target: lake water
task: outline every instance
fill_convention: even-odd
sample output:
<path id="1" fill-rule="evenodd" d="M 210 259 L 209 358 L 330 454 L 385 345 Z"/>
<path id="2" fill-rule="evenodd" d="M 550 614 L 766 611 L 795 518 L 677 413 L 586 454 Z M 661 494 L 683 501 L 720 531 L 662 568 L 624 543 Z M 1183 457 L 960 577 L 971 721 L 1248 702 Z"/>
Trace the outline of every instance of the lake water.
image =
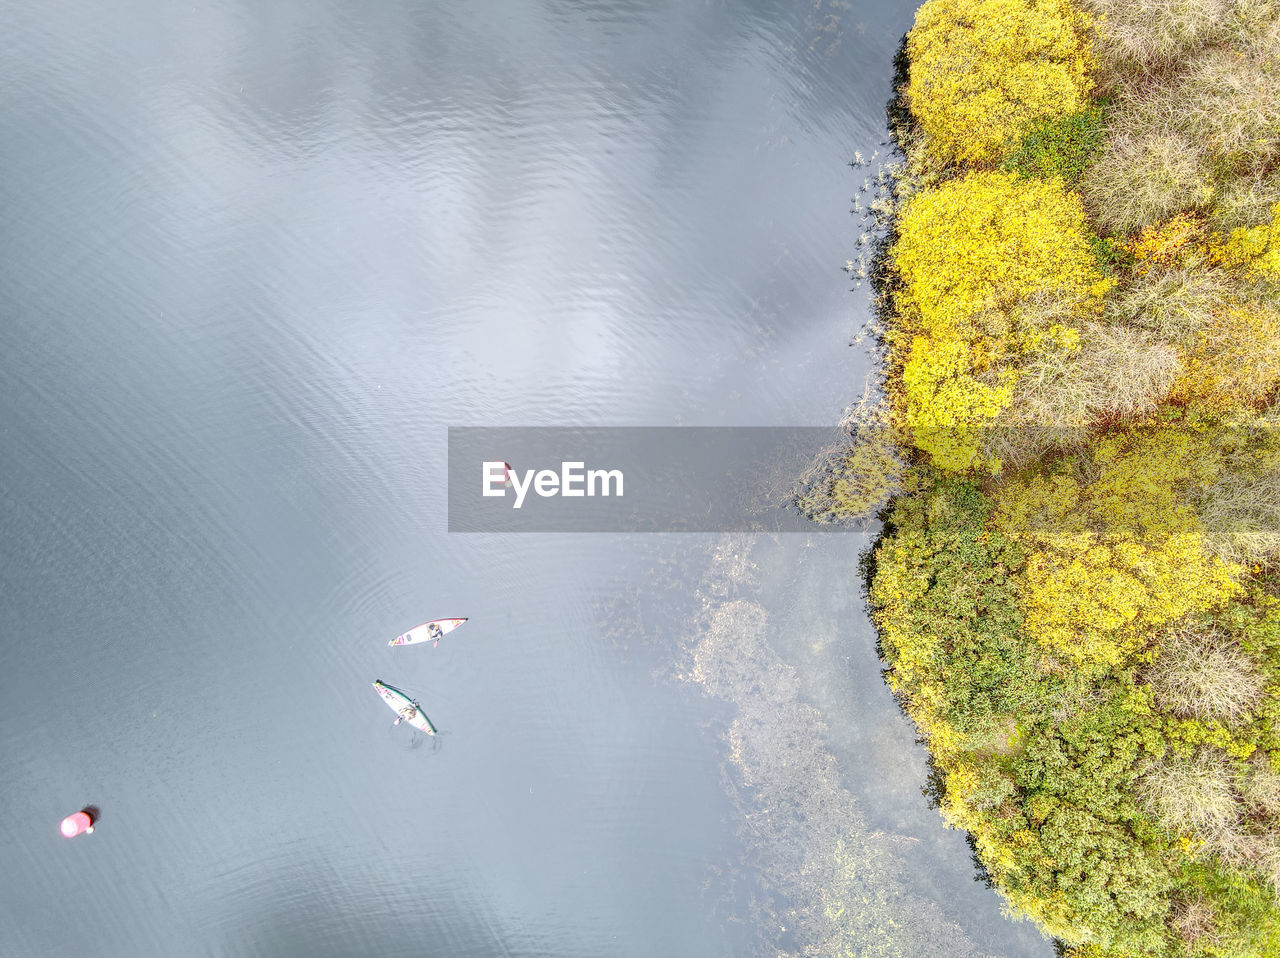
<path id="1" fill-rule="evenodd" d="M 824 904 L 787 878 L 788 854 L 839 839 L 883 863 L 861 879 L 906 925 L 878 933 L 876 953 L 1047 956 L 1053 951 L 1029 924 L 1010 922 L 975 876 L 962 835 L 946 831 L 923 797 L 924 756 L 881 681 L 856 576 L 860 534 L 736 540 L 755 571 L 725 573 L 717 536 L 446 535 L 446 428 L 451 425 L 827 425 L 859 394 L 872 360 L 848 344 L 867 314 L 842 271 L 860 228 L 848 209 L 862 177 L 846 161 L 880 149 L 893 53 L 914 12 L 911 2 L 480 2 L 51 2 L 3 8 L 0 294 L 0 956 L 733 956 L 796 948 Z M 752 649 L 790 682 L 778 720 L 731 726 L 762 704 L 678 678 L 731 599 L 771 624 Z M 835 765 L 830 828 L 778 815 L 761 831 L 759 798 L 741 783 L 782 767 L 763 744 L 744 759 L 728 747 L 730 728 L 800 734 Z M 416 742 L 372 693 L 375 678 L 415 691 L 443 735 Z M 387 649 L 389 638 L 427 618 L 470 615 L 471 622 L 436 648 Z M 103 810 L 95 835 L 64 841 L 57 821 L 88 802 Z"/>

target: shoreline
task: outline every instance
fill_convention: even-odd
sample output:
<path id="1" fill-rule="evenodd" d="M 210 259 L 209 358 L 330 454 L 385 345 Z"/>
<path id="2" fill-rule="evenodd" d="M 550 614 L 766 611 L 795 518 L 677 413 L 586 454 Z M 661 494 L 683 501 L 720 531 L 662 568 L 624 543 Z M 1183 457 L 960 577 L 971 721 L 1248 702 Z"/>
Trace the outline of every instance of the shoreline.
<path id="1" fill-rule="evenodd" d="M 1244 0 L 1202 5 L 1191 28 L 1173 0 L 1140 17 L 1111 0 L 929 0 L 901 47 L 888 119 L 904 161 L 889 170 L 892 210 L 870 270 L 877 296 L 883 399 L 862 401 L 849 423 L 853 443 L 803 505 L 820 521 L 846 521 L 882 511 L 885 529 L 869 555 L 865 583 L 890 687 L 928 745 L 946 822 L 969 833 L 979 866 L 1010 904 L 1077 956 L 1270 954 L 1280 947 L 1280 318 L 1280 20 Z"/>

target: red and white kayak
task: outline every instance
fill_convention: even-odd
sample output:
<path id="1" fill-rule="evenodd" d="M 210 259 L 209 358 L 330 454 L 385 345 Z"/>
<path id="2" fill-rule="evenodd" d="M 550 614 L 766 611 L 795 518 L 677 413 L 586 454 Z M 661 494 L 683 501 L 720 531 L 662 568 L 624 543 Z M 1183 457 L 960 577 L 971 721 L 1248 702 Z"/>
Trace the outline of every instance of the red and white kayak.
<path id="1" fill-rule="evenodd" d="M 375 689 L 390 708 L 407 724 L 429 735 L 436 735 L 436 729 L 425 715 L 419 705 L 404 692 L 391 686 L 385 684 L 378 680 L 373 683 Z"/>
<path id="2" fill-rule="evenodd" d="M 468 619 L 464 617 L 434 620 L 420 625 L 397 637 L 389 642 L 389 646 L 409 645 L 429 641 L 436 642 L 442 637 L 465 623 Z"/>

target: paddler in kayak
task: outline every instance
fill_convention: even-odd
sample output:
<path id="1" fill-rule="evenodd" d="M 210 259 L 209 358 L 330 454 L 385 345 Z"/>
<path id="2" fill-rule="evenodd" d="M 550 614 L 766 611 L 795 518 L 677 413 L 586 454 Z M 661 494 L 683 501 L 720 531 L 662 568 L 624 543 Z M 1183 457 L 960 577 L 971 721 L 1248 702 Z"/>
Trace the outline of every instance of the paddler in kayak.
<path id="1" fill-rule="evenodd" d="M 440 625 L 435 622 L 431 622 L 428 627 L 428 633 L 433 640 L 433 648 L 438 646 L 439 640 L 443 637 L 444 633 Z"/>
<path id="2" fill-rule="evenodd" d="M 418 710 L 416 703 L 411 703 L 398 711 L 398 717 L 392 726 L 397 726 L 404 721 L 411 721 L 416 717 Z"/>

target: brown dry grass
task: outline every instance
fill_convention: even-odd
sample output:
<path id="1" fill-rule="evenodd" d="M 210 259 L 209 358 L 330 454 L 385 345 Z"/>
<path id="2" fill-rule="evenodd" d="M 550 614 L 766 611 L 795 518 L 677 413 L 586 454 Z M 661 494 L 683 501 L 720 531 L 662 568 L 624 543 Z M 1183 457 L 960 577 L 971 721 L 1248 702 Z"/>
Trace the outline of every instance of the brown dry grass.
<path id="1" fill-rule="evenodd" d="M 1177 904 L 1173 909 L 1170 924 L 1175 933 L 1185 942 L 1190 945 L 1213 945 L 1222 939 L 1217 929 L 1217 917 L 1212 907 L 1202 898 L 1198 897 Z"/>
<path id="2" fill-rule="evenodd" d="M 1196 503 L 1207 545 L 1223 560 L 1236 562 L 1252 562 L 1270 565 L 1280 561 L 1280 471 L 1272 470 L 1259 472 L 1246 469 L 1228 471 L 1207 489 Z"/>
<path id="3" fill-rule="evenodd" d="M 1280 56 L 1280 11 L 1273 0 L 1232 0 L 1232 13 L 1227 32 L 1229 40 L 1235 45 L 1252 53 L 1274 59 Z"/>
<path id="4" fill-rule="evenodd" d="M 1119 113 L 1105 141 L 1099 159 L 1090 169 L 1081 185 L 1086 204 L 1104 230 L 1113 234 L 1128 234 L 1163 221 L 1177 213 L 1206 205 L 1212 197 L 1214 187 L 1204 153 L 1189 137 L 1172 129 L 1151 128 Z"/>
<path id="5" fill-rule="evenodd" d="M 1012 401 L 1000 413 L 992 427 L 983 434 L 982 454 L 1015 471 L 1029 464 L 1049 450 L 1081 448 L 1087 441 L 1090 429 L 1099 422 L 1147 416 L 1167 396 L 1183 369 L 1177 349 L 1146 330 L 1122 325 L 1090 322 L 1083 325 L 1078 349 L 1053 346 L 1032 354 L 1021 368 Z"/>
<path id="6" fill-rule="evenodd" d="M 1240 176 L 1229 178 L 1219 186 L 1213 208 L 1209 215 L 1209 223 L 1213 229 L 1225 235 L 1238 228 L 1251 228 L 1270 221 L 1273 207 L 1280 199 L 1280 170 L 1273 169 L 1254 176 Z"/>
<path id="7" fill-rule="evenodd" d="M 1253 865 L 1255 869 L 1270 886 L 1280 900 L 1280 837 L 1273 833 L 1261 837 L 1257 839 L 1252 850 Z"/>
<path id="8" fill-rule="evenodd" d="M 1226 48 L 1214 48 L 1199 53 L 1168 91 L 1177 128 L 1215 157 L 1217 162 L 1241 173 L 1260 171 L 1280 152 L 1280 70 L 1274 60 Z"/>
<path id="9" fill-rule="evenodd" d="M 1230 0 L 1085 0 L 1083 6 L 1098 18 L 1099 50 L 1105 72 L 1127 74 L 1162 68 L 1179 62 L 1191 52 L 1222 36 L 1232 24 Z"/>
<path id="10" fill-rule="evenodd" d="M 1222 270 L 1197 268 L 1158 270 L 1139 277 L 1108 304 L 1108 318 L 1113 322 L 1129 324 L 1149 331 L 1164 342 L 1181 346 L 1190 346 L 1226 300 L 1238 286 L 1238 281 Z"/>
<path id="11" fill-rule="evenodd" d="M 1213 223 L 1219 229 L 1255 223 L 1275 190 L 1275 165 L 1280 156 L 1280 48 L 1280 42 L 1257 52 L 1217 45 L 1196 51 L 1158 76 L 1128 82 L 1118 94 L 1102 150 L 1082 184 L 1082 193 L 1101 226 L 1112 233 L 1129 234 L 1187 210 L 1210 210 L 1225 199 L 1223 215 Z"/>
<path id="12" fill-rule="evenodd" d="M 1012 405 L 1036 422 L 1053 429 L 1070 429 L 1109 418 L 1141 416 L 1151 412 L 1168 393 L 1181 368 L 1176 350 L 1140 329 L 1091 322 L 1084 326 L 1078 351 L 1050 350 L 1037 355 L 1023 367 Z"/>
<path id="13" fill-rule="evenodd" d="M 1249 811 L 1256 815 L 1272 818 L 1280 817 L 1280 773 L 1275 770 L 1262 753 L 1256 753 L 1245 772 L 1241 775 L 1238 786 L 1241 797 Z"/>
<path id="14" fill-rule="evenodd" d="M 1147 808 L 1166 828 L 1179 833 L 1187 833 L 1212 843 L 1221 835 L 1235 835 L 1240 817 L 1240 807 L 1233 790 L 1230 765 L 1224 754 L 1204 749 L 1192 757 L 1167 759 L 1153 766 L 1140 782 L 1140 794 Z"/>
<path id="15" fill-rule="evenodd" d="M 1147 675 L 1156 706 L 1181 718 L 1218 719 L 1230 723 L 1246 718 L 1254 712 L 1263 695 L 1265 683 L 1251 659 L 1227 636 L 1215 630 L 1187 626 L 1170 632 L 1164 637 L 1159 654 Z"/>
<path id="16" fill-rule="evenodd" d="M 1264 303 L 1235 301 L 1224 304 L 1201 329 L 1194 342 L 1183 354 L 1184 371 L 1171 396 L 1176 400 L 1211 413 L 1236 413 L 1256 408 L 1262 405 L 1280 381 L 1280 311 Z"/>

